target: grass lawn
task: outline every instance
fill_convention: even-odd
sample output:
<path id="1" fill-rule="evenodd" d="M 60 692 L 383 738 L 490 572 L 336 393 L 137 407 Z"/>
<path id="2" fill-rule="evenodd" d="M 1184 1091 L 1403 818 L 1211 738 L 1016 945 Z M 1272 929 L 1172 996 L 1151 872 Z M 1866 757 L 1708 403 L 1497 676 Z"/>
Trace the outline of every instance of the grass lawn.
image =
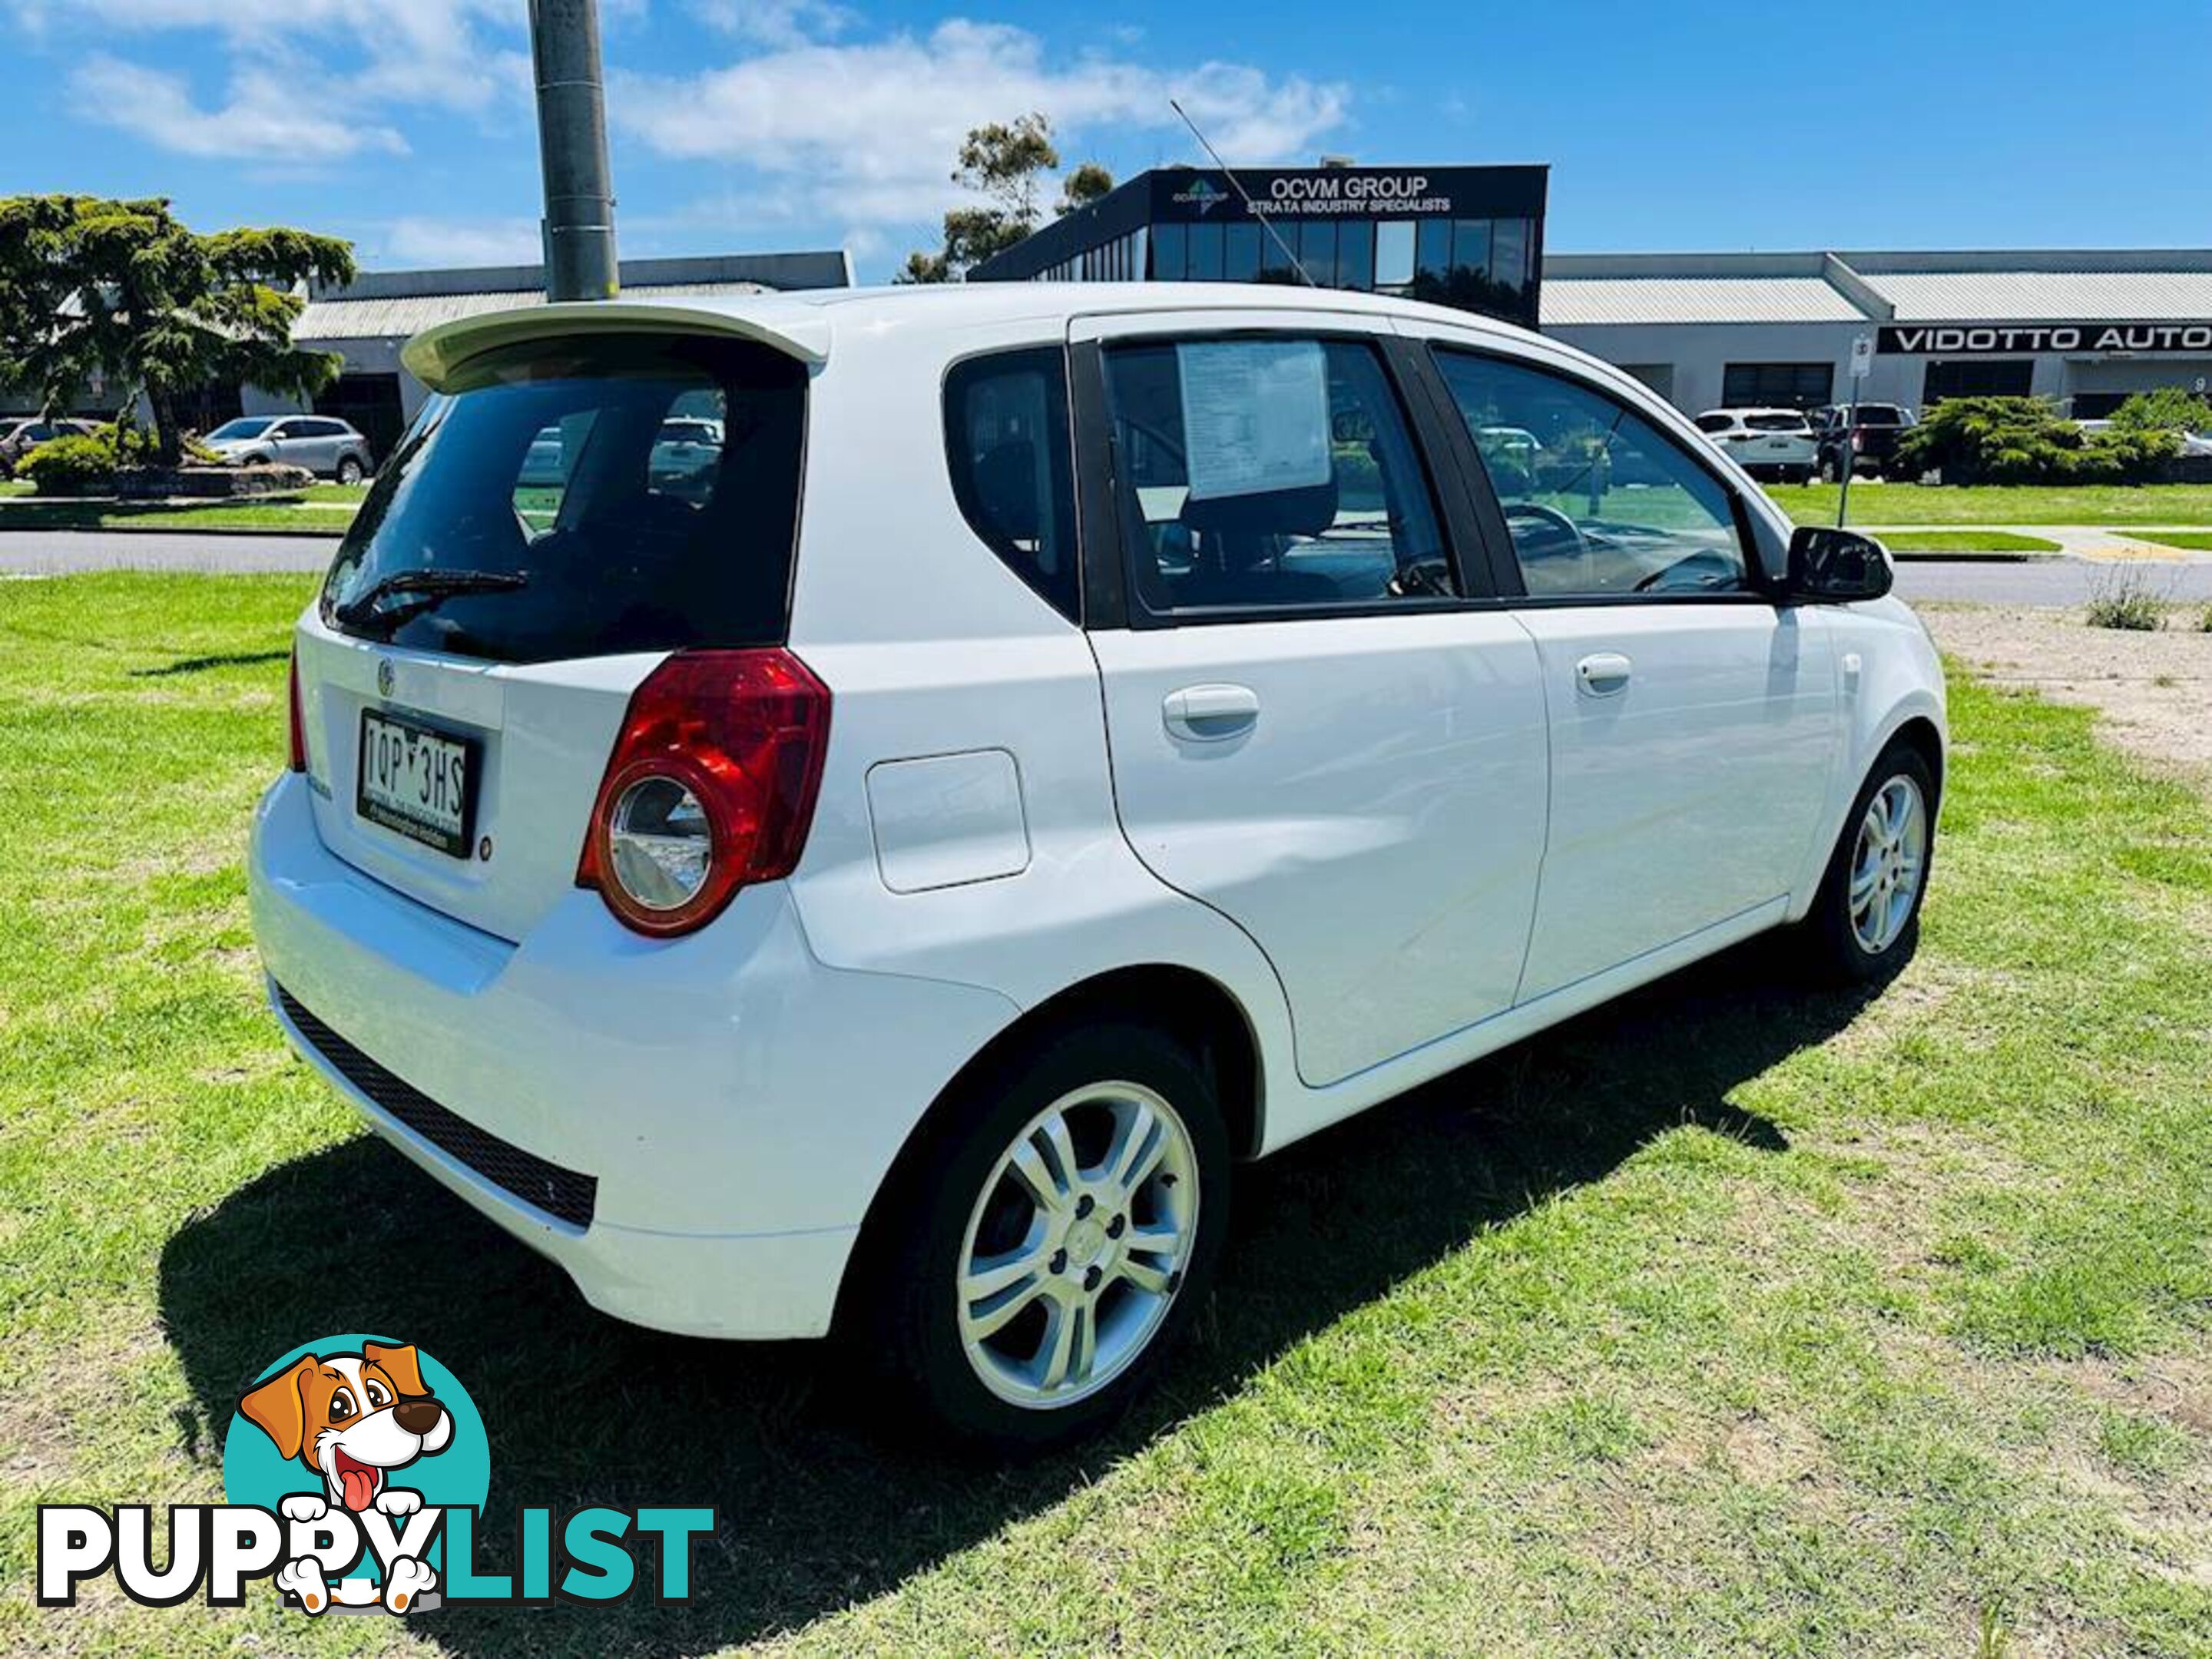
<path id="1" fill-rule="evenodd" d="M 1798 990 L 1775 945 L 1744 950 L 1430 1087 L 1247 1172 L 1220 1293 L 1160 1402 L 1106 1444 L 1038 1467 L 986 1471 L 886 1446 L 824 1385 L 812 1350 L 732 1348 L 633 1332 L 591 1315 L 559 1276 L 372 1141 L 285 1051 L 262 1006 L 240 885 L 248 810 L 282 757 L 286 629 L 307 580 L 104 575 L 0 585 L 0 1651 L 380 1653 L 430 1644 L 472 1656 L 709 1651 L 744 1643 L 806 1652 L 1065 1650 L 2212 1654 L 2212 820 L 2193 789 L 2151 779 L 2094 739 L 2088 714 L 1955 684 L 1955 757 L 1923 952 L 1875 999 Z M 493 1436 L 491 1516 L 529 1504 L 715 1503 L 722 1533 L 697 1555 L 698 1601 L 305 1622 L 256 1585 L 241 1611 L 139 1609 L 108 1588 L 74 1613 L 31 1605 L 34 1504 L 220 1501 L 220 1446 L 240 1383 L 291 1343 L 358 1328 L 420 1342 L 467 1382 Z M 486 1520 L 489 1570 L 505 1571 L 506 1522 Z"/>
<path id="2" fill-rule="evenodd" d="M 2174 485 L 2079 487 L 1954 487 L 1855 482 L 1850 489 L 1850 521 L 1868 525 L 1939 525 L 1942 524 L 2124 526 L 2212 526 L 2212 485 Z M 1834 524 L 1839 487 L 1810 483 L 1803 486 L 1767 485 L 1767 494 L 1799 523 Z"/>
<path id="3" fill-rule="evenodd" d="M 2175 532 L 2142 535 L 2138 539 L 2160 545 L 2187 550 L 2212 550 L 2212 532 Z"/>
<path id="4" fill-rule="evenodd" d="M 1885 535 L 1881 538 L 1892 551 L 1904 553 L 1966 553 L 2054 554 L 2062 550 L 2059 544 L 2048 538 L 2000 531 L 1978 530 L 1971 531 L 1905 531 Z"/>
<path id="5" fill-rule="evenodd" d="M 19 480 L 0 489 L 0 530 L 40 528 L 131 530 L 301 531 L 325 535 L 343 534 L 366 494 L 366 486 L 321 483 L 311 484 L 295 499 L 275 501 L 228 501 L 179 506 L 166 502 L 131 502 L 35 498 Z"/>

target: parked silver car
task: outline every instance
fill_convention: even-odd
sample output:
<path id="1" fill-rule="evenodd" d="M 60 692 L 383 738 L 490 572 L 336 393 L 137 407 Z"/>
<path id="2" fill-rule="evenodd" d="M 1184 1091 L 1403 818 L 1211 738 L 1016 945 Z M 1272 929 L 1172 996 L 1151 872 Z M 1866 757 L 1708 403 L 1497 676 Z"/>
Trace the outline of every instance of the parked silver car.
<path id="1" fill-rule="evenodd" d="M 362 482 L 374 468 L 368 440 L 346 422 L 325 416 L 245 416 L 228 422 L 208 434 L 203 441 L 224 461 L 236 465 L 276 462 L 294 465 L 349 483 Z"/>

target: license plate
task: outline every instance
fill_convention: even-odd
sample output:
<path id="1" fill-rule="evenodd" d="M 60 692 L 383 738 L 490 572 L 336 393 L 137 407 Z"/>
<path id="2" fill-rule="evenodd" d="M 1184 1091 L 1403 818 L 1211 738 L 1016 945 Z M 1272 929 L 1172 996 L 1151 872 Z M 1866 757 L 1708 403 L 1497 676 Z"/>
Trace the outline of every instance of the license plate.
<path id="1" fill-rule="evenodd" d="M 362 711 L 356 808 L 359 817 L 459 859 L 470 856 L 478 745 L 383 713 Z"/>

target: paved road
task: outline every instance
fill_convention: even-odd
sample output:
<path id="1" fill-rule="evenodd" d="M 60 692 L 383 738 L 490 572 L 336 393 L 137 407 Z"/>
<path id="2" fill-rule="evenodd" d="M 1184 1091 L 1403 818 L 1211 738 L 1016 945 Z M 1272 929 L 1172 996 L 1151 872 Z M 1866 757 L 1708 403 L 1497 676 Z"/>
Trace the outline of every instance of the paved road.
<path id="1" fill-rule="evenodd" d="M 117 568 L 191 571 L 319 571 L 327 568 L 337 542 L 331 538 L 132 531 L 121 532 L 0 530 L 0 573 L 50 574 Z"/>
<path id="2" fill-rule="evenodd" d="M 327 567 L 336 544 L 335 538 L 139 532 L 120 533 L 0 531 L 0 573 L 49 574 L 112 568 L 210 571 L 320 571 Z M 2014 562 L 1969 560 L 1903 562 L 1899 567 L 1899 592 L 1908 599 L 2045 605 L 2075 605 L 2111 587 L 2132 571 L 2158 595 L 2190 602 L 2212 601 L 2212 560 L 2168 558 L 2155 560 L 2046 558 Z"/>
<path id="3" fill-rule="evenodd" d="M 1896 591 L 1905 599 L 1993 604 L 2058 606 L 2078 605 L 2125 582 L 2137 582 L 2155 597 L 2185 602 L 2212 602 L 2212 561 L 2043 558 L 2011 562 L 1974 560 L 1900 561 Z"/>

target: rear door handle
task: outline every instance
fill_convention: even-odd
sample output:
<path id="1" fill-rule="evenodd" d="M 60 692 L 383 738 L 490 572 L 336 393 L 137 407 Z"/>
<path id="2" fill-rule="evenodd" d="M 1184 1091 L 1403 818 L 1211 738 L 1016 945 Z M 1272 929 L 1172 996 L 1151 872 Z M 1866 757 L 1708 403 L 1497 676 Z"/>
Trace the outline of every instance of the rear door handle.
<path id="1" fill-rule="evenodd" d="M 1631 678 L 1632 665 L 1629 657 L 1617 653 L 1598 653 L 1584 657 L 1577 665 L 1577 676 L 1581 690 L 1592 696 L 1612 696 L 1626 690 Z"/>
<path id="2" fill-rule="evenodd" d="M 1207 684 L 1182 688 L 1170 693 L 1162 704 L 1164 721 L 1171 734 L 1188 740 L 1204 742 L 1220 741 L 1244 734 L 1256 724 L 1261 708 L 1257 694 L 1246 686 L 1229 684 Z"/>

